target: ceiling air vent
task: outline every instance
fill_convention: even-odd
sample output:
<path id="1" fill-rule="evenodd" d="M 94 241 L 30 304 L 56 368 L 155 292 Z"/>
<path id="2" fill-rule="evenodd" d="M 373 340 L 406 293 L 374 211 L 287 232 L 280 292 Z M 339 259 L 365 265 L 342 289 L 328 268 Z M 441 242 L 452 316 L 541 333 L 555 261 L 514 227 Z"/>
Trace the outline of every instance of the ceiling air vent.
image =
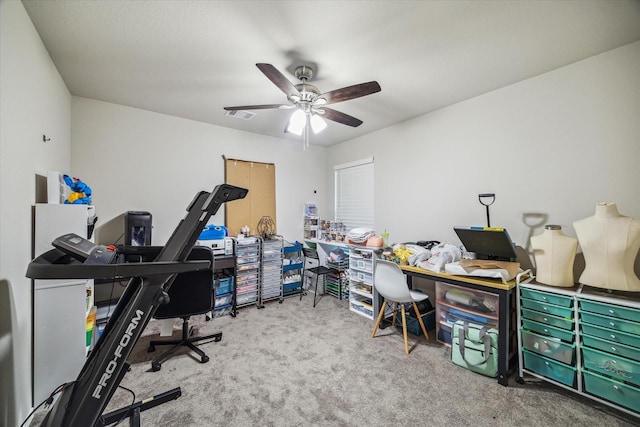
<path id="1" fill-rule="evenodd" d="M 255 113 L 243 110 L 233 110 L 231 111 L 226 111 L 225 115 L 244 120 L 249 120 L 257 114 Z"/>

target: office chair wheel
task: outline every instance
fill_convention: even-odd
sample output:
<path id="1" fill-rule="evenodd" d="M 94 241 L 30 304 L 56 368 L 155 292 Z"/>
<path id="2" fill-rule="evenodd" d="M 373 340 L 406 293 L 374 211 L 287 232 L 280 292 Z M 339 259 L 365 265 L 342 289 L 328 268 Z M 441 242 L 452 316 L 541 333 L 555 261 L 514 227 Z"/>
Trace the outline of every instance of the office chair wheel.
<path id="1" fill-rule="evenodd" d="M 279 300 L 280 305 L 281 304 L 283 303 L 283 299 L 281 297 Z"/>
<path id="2" fill-rule="evenodd" d="M 205 355 L 201 357 L 201 363 L 207 363 L 209 361 L 209 357 L 206 355 Z"/>
<path id="3" fill-rule="evenodd" d="M 525 384 L 525 381 L 523 377 L 517 377 L 517 379 L 516 380 L 518 384 Z"/>
<path id="4" fill-rule="evenodd" d="M 155 346 L 151 344 L 151 346 L 150 344 L 147 350 L 147 352 L 154 352 L 155 350 Z"/>
<path id="5" fill-rule="evenodd" d="M 152 370 L 153 372 L 157 372 L 157 371 L 161 370 L 161 363 L 157 362 L 153 361 L 155 362 L 152 362 Z"/>
<path id="6" fill-rule="evenodd" d="M 214 342 L 218 342 L 221 341 L 222 337 L 221 336 L 217 336 L 214 338 Z"/>

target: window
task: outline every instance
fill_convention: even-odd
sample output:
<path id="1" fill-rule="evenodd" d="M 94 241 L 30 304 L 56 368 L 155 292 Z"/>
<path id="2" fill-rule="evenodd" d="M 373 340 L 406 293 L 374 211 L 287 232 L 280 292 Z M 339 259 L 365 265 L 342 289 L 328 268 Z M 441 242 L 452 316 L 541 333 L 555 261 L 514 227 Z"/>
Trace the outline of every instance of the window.
<path id="1" fill-rule="evenodd" d="M 335 221 L 344 223 L 347 230 L 358 227 L 368 227 L 373 228 L 374 224 L 374 158 L 370 158 L 341 165 L 334 166 Z"/>

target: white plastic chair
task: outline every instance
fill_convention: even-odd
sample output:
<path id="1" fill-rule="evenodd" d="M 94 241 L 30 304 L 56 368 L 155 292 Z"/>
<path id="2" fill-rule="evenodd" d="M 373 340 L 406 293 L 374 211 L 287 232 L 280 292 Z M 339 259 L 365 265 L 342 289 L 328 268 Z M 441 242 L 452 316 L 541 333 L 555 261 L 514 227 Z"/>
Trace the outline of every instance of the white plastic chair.
<path id="1" fill-rule="evenodd" d="M 401 308 L 403 332 L 405 348 L 405 353 L 409 354 L 405 309 L 405 304 L 411 303 L 415 311 L 419 323 L 425 338 L 429 339 L 429 337 L 416 303 L 424 300 L 429 297 L 422 293 L 410 290 L 403 272 L 396 263 L 382 260 L 376 260 L 375 265 L 374 286 L 376 290 L 384 299 L 373 331 L 371 337 L 374 338 L 378 328 L 386 311 L 386 305 L 393 302 L 393 313 L 392 326 L 396 324 L 397 305 L 400 304 Z"/>

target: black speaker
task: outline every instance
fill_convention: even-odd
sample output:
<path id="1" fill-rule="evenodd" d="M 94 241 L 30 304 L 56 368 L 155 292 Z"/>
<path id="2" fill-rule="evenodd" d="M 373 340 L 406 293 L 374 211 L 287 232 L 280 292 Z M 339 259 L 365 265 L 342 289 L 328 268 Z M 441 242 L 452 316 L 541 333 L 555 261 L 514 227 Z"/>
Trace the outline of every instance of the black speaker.
<path id="1" fill-rule="evenodd" d="M 136 246 L 144 246 L 151 245 L 152 220 L 152 216 L 149 212 L 139 211 L 128 211 L 125 215 L 125 245 Z"/>

